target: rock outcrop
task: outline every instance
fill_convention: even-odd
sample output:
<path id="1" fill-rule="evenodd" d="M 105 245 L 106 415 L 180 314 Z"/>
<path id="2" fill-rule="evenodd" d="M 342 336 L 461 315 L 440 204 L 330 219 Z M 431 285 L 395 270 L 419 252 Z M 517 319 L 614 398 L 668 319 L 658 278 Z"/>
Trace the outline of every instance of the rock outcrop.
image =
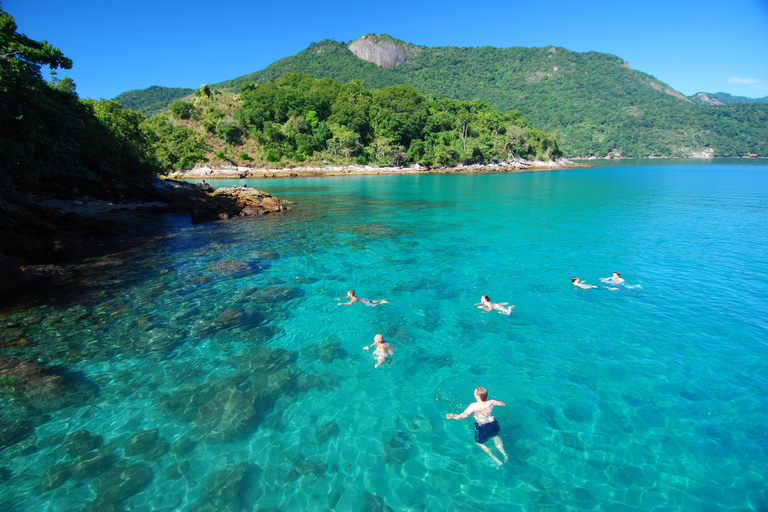
<path id="1" fill-rule="evenodd" d="M 0 293 L 48 280 L 66 277 L 64 269 L 53 264 L 81 259 L 88 255 L 82 240 L 98 237 L 112 236 L 120 232 L 121 220 L 131 215 L 169 212 L 188 211 L 194 221 L 199 222 L 286 211 L 290 202 L 275 197 L 265 192 L 243 186 L 214 189 L 204 183 L 200 185 L 174 180 L 158 180 L 144 187 L 107 188 L 98 184 L 84 183 L 73 189 L 52 190 L 53 196 L 34 196 L 10 198 L 0 198 Z"/>
<path id="2" fill-rule="evenodd" d="M 385 35 L 381 36 L 374 34 L 370 34 L 359 38 L 351 43 L 347 48 L 351 51 L 359 58 L 375 64 L 386 69 L 390 69 L 403 62 L 407 61 L 409 55 L 414 51 L 414 47 L 411 46 Z"/>

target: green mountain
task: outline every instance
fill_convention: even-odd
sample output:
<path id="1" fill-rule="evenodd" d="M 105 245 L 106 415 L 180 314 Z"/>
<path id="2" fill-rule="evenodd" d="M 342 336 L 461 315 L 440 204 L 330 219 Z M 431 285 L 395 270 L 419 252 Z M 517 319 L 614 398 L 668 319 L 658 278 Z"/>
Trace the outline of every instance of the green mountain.
<path id="1" fill-rule="evenodd" d="M 122 93 L 114 98 L 125 108 L 129 108 L 135 111 L 140 112 L 148 116 L 152 116 L 166 108 L 174 101 L 190 95 L 194 92 L 194 89 L 182 88 L 172 88 L 157 86 L 152 86 L 148 88 L 140 90 L 133 90 Z"/>
<path id="2" fill-rule="evenodd" d="M 503 111 L 518 110 L 536 129 L 557 132 L 564 155 L 575 157 L 603 156 L 608 155 L 630 157 L 710 155 L 727 157 L 756 153 L 768 156 L 768 105 L 761 103 L 738 103 L 727 105 L 699 105 L 649 74 L 634 70 L 618 56 L 595 52 L 578 53 L 562 48 L 428 47 L 409 44 L 386 35 L 368 34 L 348 44 L 331 40 L 314 43 L 298 54 L 278 60 L 263 70 L 214 85 L 217 89 L 235 91 L 246 82 L 266 83 L 290 72 L 310 74 L 317 78 L 328 77 L 341 82 L 360 79 L 371 89 L 405 83 L 432 95 L 467 100 L 478 98 Z"/>
<path id="3" fill-rule="evenodd" d="M 768 96 L 761 98 L 752 98 L 740 96 L 734 96 L 727 93 L 720 92 L 716 93 L 708 93 L 700 92 L 696 94 L 688 97 L 691 101 L 698 104 L 719 105 L 724 105 L 738 103 L 768 103 Z"/>

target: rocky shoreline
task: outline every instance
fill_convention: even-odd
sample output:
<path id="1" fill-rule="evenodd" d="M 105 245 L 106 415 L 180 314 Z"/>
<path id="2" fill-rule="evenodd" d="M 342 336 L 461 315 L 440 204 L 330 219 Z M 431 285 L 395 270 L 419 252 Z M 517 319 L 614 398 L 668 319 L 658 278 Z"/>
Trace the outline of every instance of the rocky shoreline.
<path id="1" fill-rule="evenodd" d="M 566 159 L 561 159 L 554 161 L 532 161 L 522 159 L 498 163 L 461 165 L 454 167 L 439 167 L 433 168 L 416 165 L 409 167 L 384 167 L 364 165 L 313 167 L 315 166 L 299 166 L 283 168 L 256 168 L 230 165 L 212 166 L 197 166 L 190 170 L 180 171 L 169 174 L 169 178 L 181 180 L 194 179 L 245 179 L 311 177 L 361 175 L 404 175 L 427 174 L 478 173 L 505 173 L 539 171 L 589 166 L 591 164 L 576 163 Z"/>
<path id="2" fill-rule="evenodd" d="M 188 212 L 194 222 L 200 222 L 288 211 L 291 203 L 254 188 L 239 186 L 214 189 L 204 184 L 193 184 L 172 180 L 158 180 L 144 187 L 105 187 L 101 184 L 81 183 L 67 190 L 52 191 L 49 195 L 6 198 L 0 198 L 0 292 L 4 293 L 53 279 L 66 273 L 59 265 L 88 257 L 84 244 L 87 239 L 112 237 L 122 232 L 127 224 L 153 218 L 159 213 Z"/>

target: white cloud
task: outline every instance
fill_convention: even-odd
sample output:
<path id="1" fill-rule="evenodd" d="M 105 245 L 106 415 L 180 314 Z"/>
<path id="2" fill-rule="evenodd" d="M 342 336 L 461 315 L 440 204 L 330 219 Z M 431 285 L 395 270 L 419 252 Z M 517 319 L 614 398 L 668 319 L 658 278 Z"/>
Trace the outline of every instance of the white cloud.
<path id="1" fill-rule="evenodd" d="M 727 79 L 728 84 L 729 83 L 751 85 L 757 84 L 761 81 L 760 80 L 752 78 L 731 77 Z"/>

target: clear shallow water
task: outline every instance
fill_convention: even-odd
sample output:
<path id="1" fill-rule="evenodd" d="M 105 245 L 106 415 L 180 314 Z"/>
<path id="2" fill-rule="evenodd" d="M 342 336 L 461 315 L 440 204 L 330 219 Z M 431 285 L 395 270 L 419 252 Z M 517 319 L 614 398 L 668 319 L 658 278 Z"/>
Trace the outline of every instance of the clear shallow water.
<path id="1" fill-rule="evenodd" d="M 412 510 L 485 511 L 768 510 L 768 369 L 768 270 L 768 166 L 743 161 L 737 164 L 624 165 L 547 173 L 256 180 L 247 183 L 298 203 L 292 213 L 194 226 L 181 217 L 167 217 L 161 230 L 137 247 L 71 267 L 76 277 L 44 296 L 32 297 L 26 310 L 4 309 L 1 357 L 34 358 L 66 372 L 42 394 L 3 392 L 0 510 L 81 510 L 85 502 L 102 511 L 114 506 L 132 510 Z M 499 470 L 473 442 L 473 422 L 444 419 L 468 406 L 477 384 L 508 405 L 494 410 L 510 461 Z M 371 355 L 361 349 L 379 332 L 398 349 L 391 362 L 374 370 Z M 482 294 L 517 305 L 509 317 L 473 307 Z M 336 305 L 350 287 L 360 296 L 391 302 L 378 308 Z M 618 269 L 628 284 L 612 291 L 598 281 Z M 602 288 L 584 291 L 570 286 L 574 275 Z"/>

